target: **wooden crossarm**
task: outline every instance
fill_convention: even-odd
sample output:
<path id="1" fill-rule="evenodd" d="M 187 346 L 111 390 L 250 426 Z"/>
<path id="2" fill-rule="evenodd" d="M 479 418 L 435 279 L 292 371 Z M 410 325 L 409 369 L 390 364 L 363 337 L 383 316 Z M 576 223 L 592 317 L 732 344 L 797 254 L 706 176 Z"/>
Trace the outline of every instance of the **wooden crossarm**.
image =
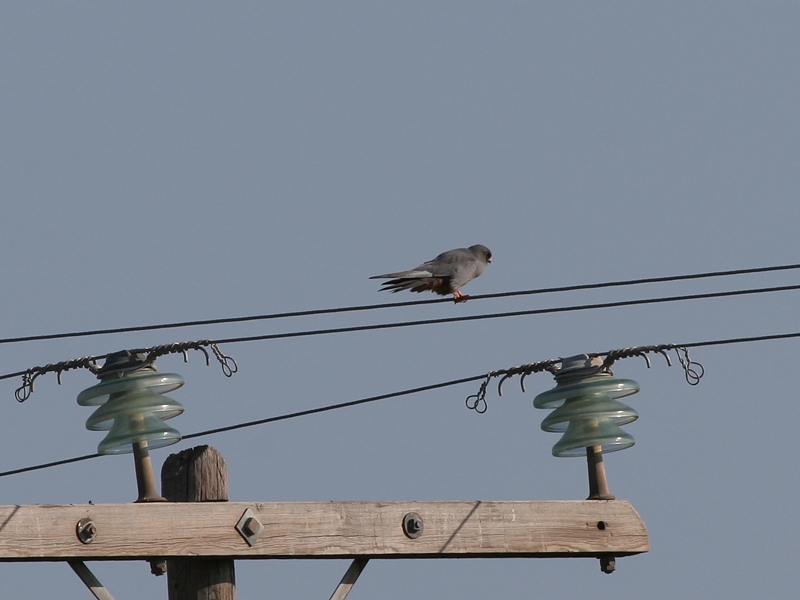
<path id="1" fill-rule="evenodd" d="M 457 558 L 623 556 L 649 551 L 647 530 L 642 520 L 627 500 L 605 501 L 473 501 L 449 502 L 302 502 L 246 503 L 235 502 L 0 506 L 0 561 L 95 560 L 131 560 L 158 557 L 224 557 L 236 559 L 315 558 Z M 256 518 L 249 529 L 263 528 L 251 547 L 235 526 L 248 508 Z M 402 528 L 407 513 L 417 513 L 421 519 L 422 532 L 413 540 Z M 89 519 L 91 527 L 83 533 L 88 538 L 94 533 L 91 543 L 82 543 L 75 531 L 80 520 Z"/>

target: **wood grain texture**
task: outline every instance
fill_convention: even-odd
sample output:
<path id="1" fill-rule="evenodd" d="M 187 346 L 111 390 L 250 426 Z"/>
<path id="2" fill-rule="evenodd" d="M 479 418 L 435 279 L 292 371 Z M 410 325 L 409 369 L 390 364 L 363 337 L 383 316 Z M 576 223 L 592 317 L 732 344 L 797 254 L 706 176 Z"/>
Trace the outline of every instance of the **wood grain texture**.
<path id="1" fill-rule="evenodd" d="M 161 472 L 162 494 L 168 501 L 191 502 L 205 502 L 228 501 L 228 484 L 227 469 L 224 459 L 212 446 L 202 445 L 168 456 L 163 465 Z"/>
<path id="2" fill-rule="evenodd" d="M 607 501 L 541 501 L 391 502 L 167 503 L 136 504 L 0 506 L 0 560 L 118 560 L 163 557 L 296 558 L 428 558 L 596 556 L 603 553 L 623 556 L 648 551 L 648 535 L 642 520 L 627 500 Z M 251 548 L 234 527 L 246 509 L 250 508 L 265 527 L 262 536 Z M 418 539 L 409 539 L 402 531 L 403 516 L 411 511 L 421 515 L 425 530 Z M 93 519 L 98 532 L 93 544 L 82 544 L 75 535 L 76 522 L 85 517 Z"/>
<path id="3" fill-rule="evenodd" d="M 167 500 L 181 502 L 223 502 L 228 500 L 227 468 L 221 455 L 212 446 L 202 445 L 173 454 L 165 460 L 161 473 L 162 493 Z M 234 561 L 229 558 L 174 558 L 167 561 L 168 590 L 169 600 L 236 600 L 235 575 Z"/>

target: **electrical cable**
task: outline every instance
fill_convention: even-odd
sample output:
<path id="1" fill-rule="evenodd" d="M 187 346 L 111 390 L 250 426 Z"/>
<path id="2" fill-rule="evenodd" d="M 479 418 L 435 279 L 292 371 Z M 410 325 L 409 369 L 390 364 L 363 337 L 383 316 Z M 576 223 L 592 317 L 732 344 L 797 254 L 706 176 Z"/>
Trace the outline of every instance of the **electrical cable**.
<path id="1" fill-rule="evenodd" d="M 338 409 L 421 392 L 475 381 L 485 378 L 485 375 L 480 375 L 400 391 L 316 408 L 271 417 L 203 431 L 181 436 L 184 440 L 265 424 L 334 410 Z M 103 456 L 99 454 L 90 454 L 68 459 L 31 466 L 8 471 L 0 472 L 0 477 L 8 476 L 86 460 Z"/>
<path id="2" fill-rule="evenodd" d="M 226 338 L 206 341 L 217 345 L 246 342 L 357 332 L 400 328 L 412 326 L 474 321 L 501 318 L 570 312 L 608 308 L 665 303 L 670 302 L 738 296 L 796 290 L 800 289 L 800 284 L 793 285 L 714 292 L 633 300 L 614 301 L 610 302 L 504 312 L 420 320 L 301 331 Z M 21 376 L 30 373 L 31 369 L 0 375 L 0 380 Z M 82 357 L 81 361 L 105 359 L 108 355 L 98 355 L 90 357 Z M 130 351 L 136 353 L 146 353 L 148 349 L 136 349 Z"/>
<path id="3" fill-rule="evenodd" d="M 100 457 L 101 454 L 96 453 L 50 462 L 12 470 L 0 473 L 0 477 L 8 476 L 38 470 L 54 467 Z"/>
<path id="4" fill-rule="evenodd" d="M 202 431 L 182 436 L 184 440 L 280 421 L 377 401 L 486 379 L 489 374 L 482 374 L 476 376 L 468 377 L 366 398 L 270 417 Z M 687 348 L 705 347 L 795 338 L 800 338 L 800 332 L 723 339 L 672 345 Z M 24 473 L 100 457 L 102 454 L 90 454 L 1 472 L 0 477 Z"/>
<path id="5" fill-rule="evenodd" d="M 702 347 L 706 347 L 744 343 L 763 341 L 772 341 L 800 337 L 800 332 L 793 332 L 795 333 L 775 334 L 735 338 L 722 339 L 718 340 L 699 342 L 684 344 L 677 344 L 685 348 Z"/>
<path id="6" fill-rule="evenodd" d="M 399 328 L 411 326 L 473 321 L 499 318 L 557 313 L 662 303 L 691 300 L 728 297 L 795 290 L 800 289 L 800 284 L 794 285 L 715 292 L 645 299 L 619 301 L 526 310 L 463 316 L 357 326 L 249 336 L 226 338 L 214 340 L 216 344 L 224 344 L 299 337 Z"/>
<path id="7" fill-rule="evenodd" d="M 352 406 L 369 403 L 377 401 L 461 384 L 479 380 L 485 376 L 481 375 L 469 377 L 405 390 L 327 406 L 266 418 L 208 430 L 183 436 L 182 439 L 190 439 L 249 427 L 264 424 L 315 414 Z"/>
<path id="8" fill-rule="evenodd" d="M 244 322 L 360 311 L 451 302 L 449 298 L 421 300 L 298 311 L 246 316 L 186 321 L 160 324 L 91 330 L 4 338 L 0 338 L 0 344 L 47 340 L 168 329 L 208 325 Z M 658 277 L 544 288 L 469 296 L 471 300 L 477 300 L 595 289 L 699 279 L 800 269 L 800 263 L 774 266 Z"/>

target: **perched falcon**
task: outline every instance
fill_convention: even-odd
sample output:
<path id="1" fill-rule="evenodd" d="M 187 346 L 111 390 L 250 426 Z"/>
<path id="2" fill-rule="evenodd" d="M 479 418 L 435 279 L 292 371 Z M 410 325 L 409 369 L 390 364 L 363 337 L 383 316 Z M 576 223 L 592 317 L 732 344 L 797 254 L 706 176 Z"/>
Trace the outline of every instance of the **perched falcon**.
<path id="1" fill-rule="evenodd" d="M 460 248 L 447 251 L 411 270 L 374 276 L 369 279 L 390 279 L 382 284 L 381 290 L 389 290 L 395 293 L 402 290 L 409 290 L 413 292 L 421 292 L 425 290 L 429 290 L 440 295 L 453 294 L 455 302 L 464 302 L 470 297 L 461 293 L 460 288 L 483 272 L 486 266 L 492 259 L 491 251 L 485 246 L 479 244 L 466 248 Z"/>

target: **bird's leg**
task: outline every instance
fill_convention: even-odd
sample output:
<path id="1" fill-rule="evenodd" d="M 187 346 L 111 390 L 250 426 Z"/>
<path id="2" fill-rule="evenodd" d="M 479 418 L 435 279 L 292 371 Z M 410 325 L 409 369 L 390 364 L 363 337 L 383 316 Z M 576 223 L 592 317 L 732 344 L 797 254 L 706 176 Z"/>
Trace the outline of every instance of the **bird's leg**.
<path id="1" fill-rule="evenodd" d="M 454 297 L 453 299 L 455 303 L 464 302 L 466 302 L 470 296 L 468 295 L 463 294 L 460 290 L 457 289 L 452 292 Z"/>

